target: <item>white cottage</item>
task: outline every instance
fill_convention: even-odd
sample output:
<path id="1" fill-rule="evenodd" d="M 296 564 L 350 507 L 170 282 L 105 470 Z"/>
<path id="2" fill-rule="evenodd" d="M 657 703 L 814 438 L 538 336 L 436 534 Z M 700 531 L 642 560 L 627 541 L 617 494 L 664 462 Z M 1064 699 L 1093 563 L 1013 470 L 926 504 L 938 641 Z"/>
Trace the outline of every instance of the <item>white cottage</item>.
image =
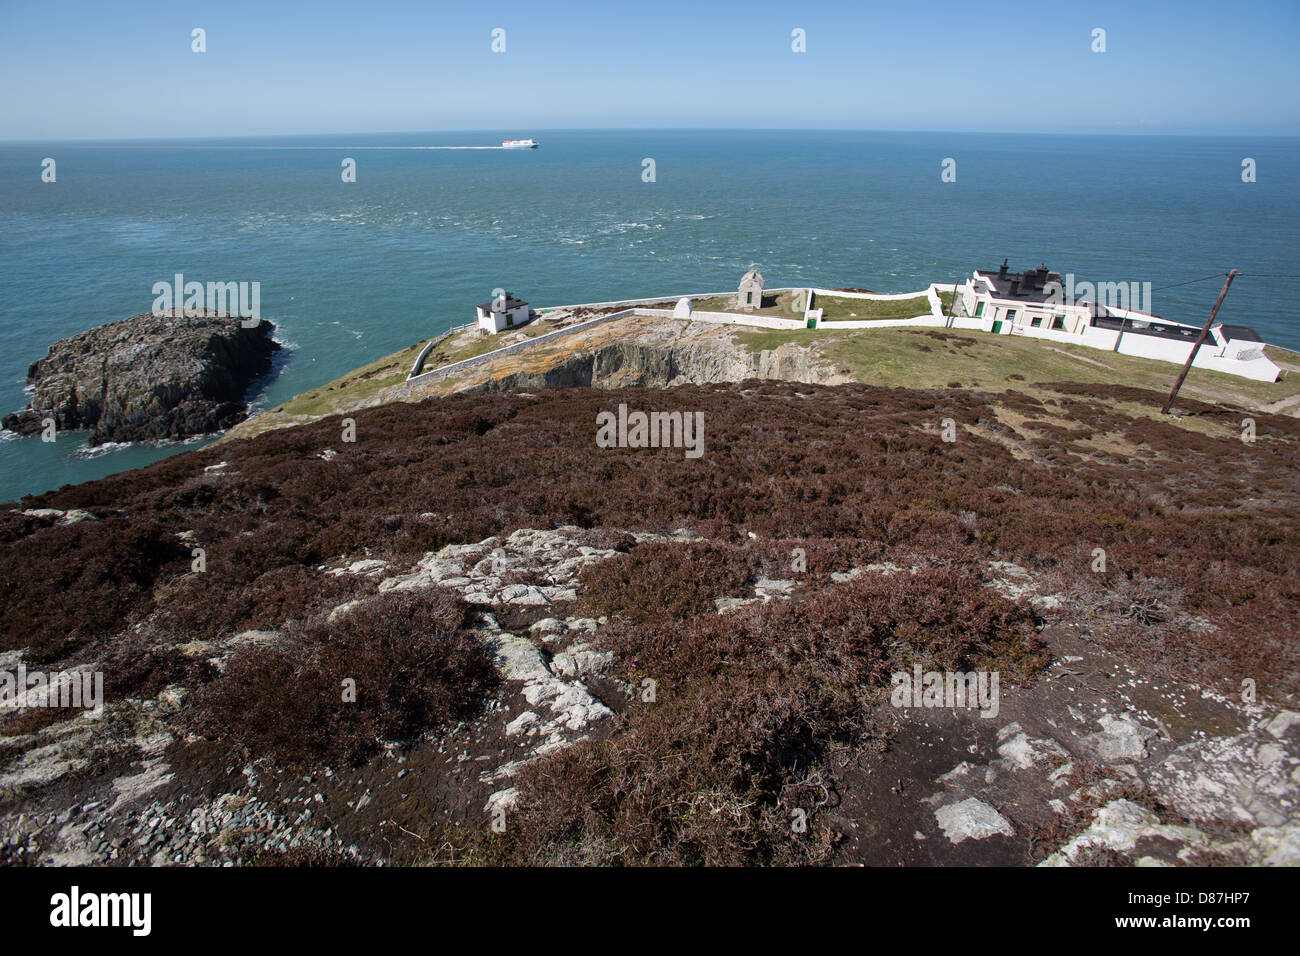
<path id="1" fill-rule="evenodd" d="M 1202 327 L 1164 319 L 1126 306 L 1141 300 L 1142 289 L 1135 283 L 1091 283 L 1075 285 L 1072 275 L 1062 286 L 1062 276 L 1041 266 L 1018 273 L 1008 272 L 1006 260 L 998 270 L 974 271 L 961 293 L 965 318 L 956 321 L 957 327 L 976 327 L 992 333 L 1036 337 L 1177 363 L 1185 362 Z M 1194 365 L 1262 381 L 1276 381 L 1281 369 L 1266 356 L 1259 335 L 1247 326 L 1219 324 L 1213 326 L 1195 361 Z M 1083 296 L 1077 291 L 1086 286 L 1088 292 Z"/>
<path id="2" fill-rule="evenodd" d="M 527 324 L 531 313 L 528 303 L 507 293 L 477 307 L 477 325 L 491 333 L 498 333 L 505 329 Z"/>
<path id="3" fill-rule="evenodd" d="M 1043 266 L 1020 273 L 1010 273 L 1005 260 L 998 270 L 975 271 L 963 289 L 963 305 L 967 316 L 983 320 L 985 329 L 996 334 L 1036 335 L 1042 332 L 1079 334 L 1089 326 L 1093 311 L 1093 302 L 1065 302 L 1059 273 L 1049 271 Z"/>

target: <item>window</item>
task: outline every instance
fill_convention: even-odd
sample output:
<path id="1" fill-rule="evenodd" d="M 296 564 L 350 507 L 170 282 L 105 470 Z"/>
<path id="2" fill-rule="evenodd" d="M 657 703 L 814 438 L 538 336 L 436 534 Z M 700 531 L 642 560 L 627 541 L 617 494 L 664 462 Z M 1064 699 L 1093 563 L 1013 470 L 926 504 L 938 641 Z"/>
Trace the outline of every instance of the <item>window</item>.
<path id="1" fill-rule="evenodd" d="M 985 303 L 982 299 L 977 304 L 974 314 L 974 317 L 981 317 L 983 314 Z"/>
<path id="2" fill-rule="evenodd" d="M 1054 330 L 1065 330 L 1065 318 L 1062 314 L 1053 316 L 1051 328 Z"/>
<path id="3" fill-rule="evenodd" d="M 1037 316 L 1037 315 L 1032 318 L 1030 323 L 1031 327 L 1036 328 L 1040 328 L 1042 324 L 1042 316 Z"/>
<path id="4" fill-rule="evenodd" d="M 1006 316 L 1006 320 L 1009 322 L 1013 322 L 1018 310 L 1012 309 L 1007 311 Z"/>

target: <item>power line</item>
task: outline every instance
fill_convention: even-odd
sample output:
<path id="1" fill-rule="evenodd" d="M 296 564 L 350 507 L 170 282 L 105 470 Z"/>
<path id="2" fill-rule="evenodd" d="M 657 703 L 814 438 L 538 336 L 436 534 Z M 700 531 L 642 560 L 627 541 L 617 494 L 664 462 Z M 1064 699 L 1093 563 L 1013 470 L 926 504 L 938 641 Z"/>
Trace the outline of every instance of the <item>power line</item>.
<path id="1" fill-rule="evenodd" d="M 1223 278 L 1228 273 L 1216 273 L 1211 275 L 1157 288 L 1150 290 L 1153 292 L 1158 291 L 1162 291 L 1212 279 L 1216 279 Z"/>

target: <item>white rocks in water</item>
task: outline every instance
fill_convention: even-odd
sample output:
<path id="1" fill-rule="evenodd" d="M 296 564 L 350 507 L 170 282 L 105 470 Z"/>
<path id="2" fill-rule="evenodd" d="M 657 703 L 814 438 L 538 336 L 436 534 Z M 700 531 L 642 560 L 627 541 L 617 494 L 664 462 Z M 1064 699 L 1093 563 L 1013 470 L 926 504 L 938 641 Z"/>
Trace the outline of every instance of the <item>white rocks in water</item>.
<path id="1" fill-rule="evenodd" d="M 1125 852 L 1133 849 L 1140 839 L 1162 839 L 1177 846 L 1190 845 L 1204 845 L 1205 836 L 1196 828 L 1161 824 L 1154 813 L 1126 799 L 1118 799 L 1102 807 L 1091 825 L 1059 850 L 1042 862 L 1041 866 L 1070 866 L 1082 850 L 1090 847 Z"/>
<path id="2" fill-rule="evenodd" d="M 1147 742 L 1158 734 L 1156 730 L 1139 724 L 1127 717 L 1115 717 L 1111 715 L 1104 715 L 1097 720 L 1103 730 L 1085 738 L 1095 749 L 1101 759 L 1112 761 L 1141 760 L 1147 757 Z"/>
<path id="3" fill-rule="evenodd" d="M 938 808 L 935 812 L 936 820 L 950 842 L 956 844 L 968 839 L 984 839 L 998 834 L 1009 836 L 1014 834 L 1014 827 L 990 805 L 974 797 L 970 797 L 957 803 Z"/>

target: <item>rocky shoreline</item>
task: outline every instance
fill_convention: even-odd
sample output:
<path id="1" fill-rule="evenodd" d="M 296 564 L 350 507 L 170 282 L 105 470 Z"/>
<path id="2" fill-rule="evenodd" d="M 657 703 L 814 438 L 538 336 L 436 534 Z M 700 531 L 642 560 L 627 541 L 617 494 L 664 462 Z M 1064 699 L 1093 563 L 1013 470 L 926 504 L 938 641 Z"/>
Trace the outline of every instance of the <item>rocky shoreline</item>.
<path id="1" fill-rule="evenodd" d="M 247 328 L 238 316 L 211 313 L 189 316 L 177 312 L 162 314 L 145 313 L 85 331 L 52 344 L 47 355 L 30 365 L 27 381 L 34 388 L 28 408 L 3 417 L 3 427 L 23 435 L 41 434 L 48 419 L 53 419 L 56 431 L 88 429 L 90 445 L 158 439 L 180 439 L 224 430 L 248 417 L 246 397 L 251 382 L 270 371 L 273 354 L 281 347 L 271 337 L 274 326 L 264 319 Z"/>

